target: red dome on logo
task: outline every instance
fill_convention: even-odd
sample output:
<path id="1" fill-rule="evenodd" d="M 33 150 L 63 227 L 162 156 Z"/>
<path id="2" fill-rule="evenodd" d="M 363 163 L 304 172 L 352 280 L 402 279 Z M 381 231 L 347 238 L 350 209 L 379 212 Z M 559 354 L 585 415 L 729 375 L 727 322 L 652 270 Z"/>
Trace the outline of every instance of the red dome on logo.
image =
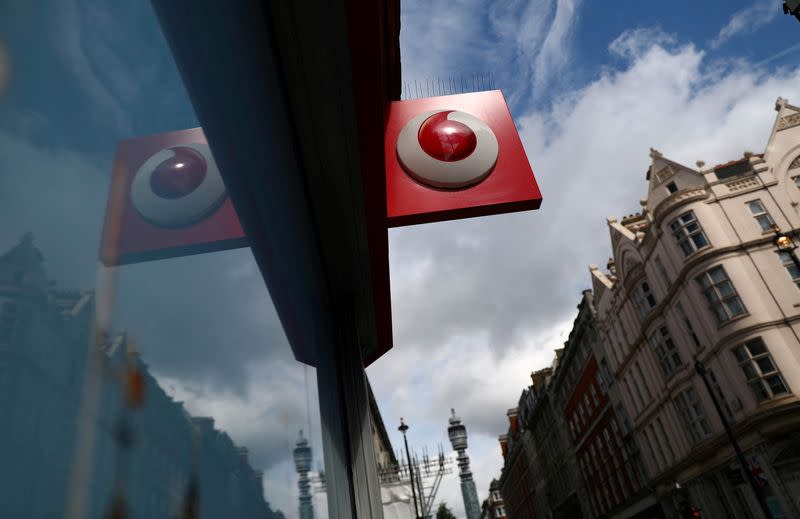
<path id="1" fill-rule="evenodd" d="M 150 179 L 151 188 L 155 194 L 162 198 L 171 199 L 179 198 L 187 195 L 194 191 L 202 182 L 206 176 L 206 163 L 201 153 L 189 147 L 172 147 L 174 155 L 160 163 L 155 169 Z"/>
<path id="2" fill-rule="evenodd" d="M 477 145 L 477 137 L 474 131 L 467 125 L 461 122 L 448 119 L 448 115 L 454 111 L 443 111 L 433 114 L 422 123 L 419 129 L 418 138 L 421 148 L 430 156 L 441 161 L 454 162 L 462 160 L 473 153 Z"/>

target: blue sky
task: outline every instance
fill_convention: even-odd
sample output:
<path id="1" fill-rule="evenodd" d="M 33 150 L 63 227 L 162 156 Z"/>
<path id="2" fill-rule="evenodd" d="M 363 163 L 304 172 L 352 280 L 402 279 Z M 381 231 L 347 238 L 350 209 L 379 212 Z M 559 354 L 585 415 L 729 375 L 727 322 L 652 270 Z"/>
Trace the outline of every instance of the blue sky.
<path id="1" fill-rule="evenodd" d="M 395 349 L 368 370 L 396 448 L 403 441 L 395 429 L 401 415 L 407 418 L 418 446 L 446 443 L 446 420 L 454 406 L 470 431 L 473 466 L 481 498 L 502 465 L 496 438 L 505 428 L 505 410 L 514 405 L 531 372 L 544 366 L 567 334 L 582 289 L 589 286 L 588 263 L 604 264 L 609 252 L 605 217 L 638 211 L 651 146 L 688 165 L 701 158 L 710 163 L 738 158 L 745 149 L 761 152 L 774 117 L 772 106 L 777 96 L 800 99 L 800 22 L 781 13 L 781 0 L 732 2 L 684 0 L 665 2 L 590 2 L 585 0 L 403 1 L 401 41 L 404 81 L 490 71 L 508 99 L 545 198 L 541 211 L 392 230 L 390 234 Z M 89 0 L 11 1 L 0 6 L 0 99 L 0 248 L 5 251 L 24 231 L 32 229 L 59 286 L 89 288 L 95 280 L 97 246 L 115 145 L 120 139 L 193 127 L 198 123 L 148 2 L 109 3 Z M 139 337 L 145 357 L 170 390 L 198 414 L 213 414 L 235 440 L 249 446 L 255 464 L 268 469 L 266 490 L 269 500 L 293 514 L 291 470 L 286 463 L 284 412 L 289 416 L 291 434 L 305 422 L 302 367 L 293 362 L 250 253 L 242 250 L 135 266 L 120 271 L 119 322 Z M 444 483 L 440 495 L 462 513 L 456 477 Z"/>

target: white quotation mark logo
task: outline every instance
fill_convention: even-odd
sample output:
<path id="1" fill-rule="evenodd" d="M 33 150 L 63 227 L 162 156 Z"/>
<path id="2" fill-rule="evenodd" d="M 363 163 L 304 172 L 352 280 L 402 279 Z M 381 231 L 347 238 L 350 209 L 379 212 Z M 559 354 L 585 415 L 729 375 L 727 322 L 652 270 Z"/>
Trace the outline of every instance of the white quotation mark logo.
<path id="1" fill-rule="evenodd" d="M 449 110 L 437 110 L 422 113 L 411 119 L 402 129 L 397 139 L 397 154 L 400 164 L 409 175 L 420 183 L 437 188 L 456 189 L 468 187 L 478 183 L 489 175 L 496 164 L 499 148 L 497 138 L 487 124 L 476 117 L 465 112 Z"/>
<path id="2" fill-rule="evenodd" d="M 143 163 L 134 176 L 131 187 L 131 199 L 135 208 L 144 219 L 155 225 L 165 227 L 184 227 L 199 222 L 218 209 L 226 197 L 226 189 L 210 150 L 206 144 L 196 143 L 187 143 L 164 149 L 154 154 Z"/>

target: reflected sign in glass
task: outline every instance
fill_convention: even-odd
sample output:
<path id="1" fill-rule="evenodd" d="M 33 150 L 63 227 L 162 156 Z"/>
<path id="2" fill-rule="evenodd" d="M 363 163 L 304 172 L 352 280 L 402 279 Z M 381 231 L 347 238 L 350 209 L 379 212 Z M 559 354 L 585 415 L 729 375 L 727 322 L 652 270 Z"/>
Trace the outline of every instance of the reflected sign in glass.
<path id="1" fill-rule="evenodd" d="M 246 238 L 201 128 L 185 130 L 126 140 L 119 143 L 114 163 L 101 245 L 100 256 L 103 263 L 109 266 L 223 250 L 247 246 Z"/>

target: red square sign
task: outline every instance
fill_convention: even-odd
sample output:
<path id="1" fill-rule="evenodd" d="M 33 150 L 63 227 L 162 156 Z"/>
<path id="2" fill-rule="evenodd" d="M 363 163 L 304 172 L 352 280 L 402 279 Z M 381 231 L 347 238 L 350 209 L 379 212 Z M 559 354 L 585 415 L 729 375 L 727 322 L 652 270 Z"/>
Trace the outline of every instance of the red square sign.
<path id="1" fill-rule="evenodd" d="M 109 266 L 223 250 L 246 246 L 246 239 L 202 130 L 197 128 L 122 141 L 118 146 L 114 163 L 100 251 L 101 262 Z"/>
<path id="2" fill-rule="evenodd" d="M 505 100 L 500 90 L 391 102 L 385 136 L 388 225 L 391 227 L 534 209 L 539 209 L 542 197 Z"/>

